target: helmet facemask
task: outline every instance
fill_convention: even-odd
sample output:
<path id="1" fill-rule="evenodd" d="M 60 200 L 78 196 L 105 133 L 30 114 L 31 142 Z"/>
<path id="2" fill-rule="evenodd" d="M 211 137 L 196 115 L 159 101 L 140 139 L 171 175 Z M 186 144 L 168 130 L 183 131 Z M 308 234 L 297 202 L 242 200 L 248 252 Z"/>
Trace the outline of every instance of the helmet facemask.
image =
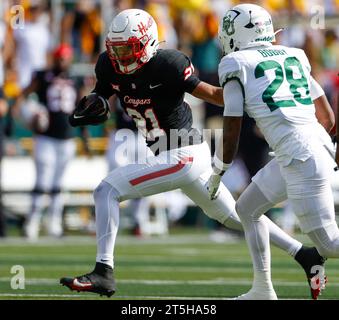
<path id="1" fill-rule="evenodd" d="M 132 73 L 143 66 L 147 62 L 145 58 L 146 54 L 145 49 L 148 42 L 149 41 L 147 35 L 145 35 L 142 40 L 133 37 L 126 41 L 114 41 L 106 40 L 106 48 L 110 58 L 117 72 L 125 74 Z M 145 41 L 146 45 L 143 44 Z"/>

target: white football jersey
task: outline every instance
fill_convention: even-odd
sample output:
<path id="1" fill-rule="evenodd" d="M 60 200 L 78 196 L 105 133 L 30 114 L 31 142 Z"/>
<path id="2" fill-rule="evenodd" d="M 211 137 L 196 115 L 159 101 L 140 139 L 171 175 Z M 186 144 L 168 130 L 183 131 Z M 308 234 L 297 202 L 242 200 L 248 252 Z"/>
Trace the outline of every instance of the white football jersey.
<path id="1" fill-rule="evenodd" d="M 330 137 L 318 122 L 315 116 L 315 107 L 312 100 L 318 97 L 311 93 L 312 83 L 311 66 L 303 50 L 289 47 L 272 45 L 252 48 L 231 53 L 222 59 L 219 66 L 219 75 L 220 85 L 224 86 L 228 81 L 237 80 L 242 88 L 244 99 L 244 105 L 243 110 L 254 119 L 270 146 L 274 150 L 278 160 L 284 165 L 288 165 L 292 159 L 307 160 L 312 153 L 311 146 L 315 140 L 331 144 Z M 223 113 L 227 116 L 227 112 Z"/>

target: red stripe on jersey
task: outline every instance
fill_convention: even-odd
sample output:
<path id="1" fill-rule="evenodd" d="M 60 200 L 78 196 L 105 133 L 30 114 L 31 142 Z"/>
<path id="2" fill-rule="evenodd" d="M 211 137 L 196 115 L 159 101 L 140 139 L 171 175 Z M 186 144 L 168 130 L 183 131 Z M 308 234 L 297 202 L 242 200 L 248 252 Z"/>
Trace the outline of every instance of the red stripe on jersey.
<path id="1" fill-rule="evenodd" d="M 147 174 L 134 179 L 129 181 L 133 186 L 137 185 L 146 181 L 150 180 L 164 176 L 175 173 L 181 170 L 187 163 L 192 162 L 193 162 L 193 157 L 188 157 L 183 159 L 178 163 L 178 164 L 172 167 L 158 171 Z"/>

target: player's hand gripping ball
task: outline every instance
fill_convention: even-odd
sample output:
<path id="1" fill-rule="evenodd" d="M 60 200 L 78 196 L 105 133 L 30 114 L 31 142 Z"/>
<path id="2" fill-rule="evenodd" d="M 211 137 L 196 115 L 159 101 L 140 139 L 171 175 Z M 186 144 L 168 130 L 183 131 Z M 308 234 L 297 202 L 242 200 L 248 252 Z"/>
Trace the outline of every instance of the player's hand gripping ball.
<path id="1" fill-rule="evenodd" d="M 108 100 L 104 98 L 96 93 L 91 93 L 81 99 L 72 115 L 69 117 L 69 121 L 72 126 L 96 125 L 100 124 L 104 122 L 109 118 L 110 114 L 109 104 Z"/>

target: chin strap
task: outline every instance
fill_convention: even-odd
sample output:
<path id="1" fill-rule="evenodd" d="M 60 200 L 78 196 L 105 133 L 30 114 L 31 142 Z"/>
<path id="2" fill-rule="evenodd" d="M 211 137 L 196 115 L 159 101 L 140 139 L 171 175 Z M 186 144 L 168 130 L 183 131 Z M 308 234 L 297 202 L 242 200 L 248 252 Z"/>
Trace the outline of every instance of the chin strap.
<path id="1" fill-rule="evenodd" d="M 279 33 L 285 30 L 285 28 L 280 28 L 282 29 L 279 29 L 276 31 L 274 33 L 275 36 Z"/>

